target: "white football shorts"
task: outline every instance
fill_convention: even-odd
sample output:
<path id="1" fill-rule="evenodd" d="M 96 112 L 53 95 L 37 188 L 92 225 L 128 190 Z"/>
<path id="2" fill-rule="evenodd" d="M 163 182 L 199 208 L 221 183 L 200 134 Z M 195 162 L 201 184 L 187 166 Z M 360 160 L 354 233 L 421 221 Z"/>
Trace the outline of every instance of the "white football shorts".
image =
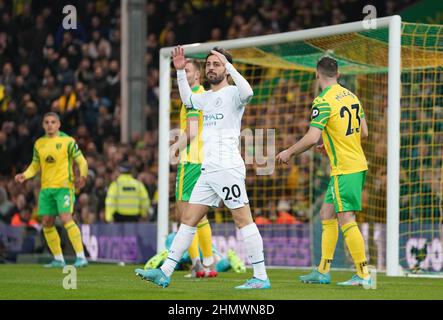
<path id="1" fill-rule="evenodd" d="M 237 167 L 239 168 L 234 168 L 211 172 L 207 173 L 203 170 L 192 192 L 189 203 L 206 205 L 208 206 L 217 207 L 222 200 L 227 208 L 231 209 L 237 209 L 242 207 L 249 203 L 245 185 L 245 171 L 244 167 Z"/>

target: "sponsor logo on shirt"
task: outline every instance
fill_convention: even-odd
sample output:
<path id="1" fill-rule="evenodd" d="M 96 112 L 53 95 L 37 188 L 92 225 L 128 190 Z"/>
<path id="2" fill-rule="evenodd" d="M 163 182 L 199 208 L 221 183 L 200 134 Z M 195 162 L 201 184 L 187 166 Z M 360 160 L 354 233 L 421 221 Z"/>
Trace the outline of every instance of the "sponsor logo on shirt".
<path id="1" fill-rule="evenodd" d="M 215 107 L 217 108 L 221 106 L 223 102 L 222 98 L 220 97 L 218 97 L 215 102 Z"/>
<path id="2" fill-rule="evenodd" d="M 54 157 L 50 155 L 49 155 L 45 158 L 45 162 L 49 164 L 52 164 L 56 162 Z"/>
<path id="3" fill-rule="evenodd" d="M 215 114 L 211 114 L 203 115 L 203 120 L 206 121 L 213 121 L 222 120 L 224 117 L 225 116 L 221 113 L 217 113 Z"/>
<path id="4" fill-rule="evenodd" d="M 315 106 L 312 110 L 312 119 L 315 119 L 319 114 L 320 113 L 318 108 L 316 107 Z"/>

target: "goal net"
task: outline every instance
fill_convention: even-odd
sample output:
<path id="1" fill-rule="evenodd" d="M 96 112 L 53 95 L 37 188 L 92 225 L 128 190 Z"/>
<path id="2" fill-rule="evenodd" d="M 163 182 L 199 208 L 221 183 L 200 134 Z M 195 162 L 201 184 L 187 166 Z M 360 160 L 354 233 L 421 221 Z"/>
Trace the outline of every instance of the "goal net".
<path id="1" fill-rule="evenodd" d="M 274 35 L 212 43 L 184 46 L 187 56 L 203 61 L 210 49 L 217 45 L 229 50 L 233 56 L 235 66 L 249 81 L 254 91 L 254 98 L 246 107 L 243 118 L 241 151 L 247 167 L 246 183 L 252 213 L 263 235 L 267 265 L 284 266 L 312 266 L 319 262 L 321 254 L 321 225 L 319 215 L 329 179 L 329 159 L 311 150 L 292 160 L 289 167 L 274 163 L 274 156 L 300 139 L 308 131 L 312 101 L 320 92 L 315 76 L 316 62 L 326 54 L 338 60 L 340 76 L 339 83 L 353 91 L 361 99 L 369 129 L 369 137 L 362 143 L 369 166 L 363 197 L 363 210 L 356 217 L 366 241 L 368 261 L 380 270 L 387 270 L 389 275 L 401 275 L 403 271 L 417 273 L 436 273 L 443 271 L 442 189 L 443 113 L 443 26 L 406 23 L 392 23 L 393 17 L 377 19 L 377 29 L 365 29 L 361 22 Z M 170 66 L 170 48 L 164 48 L 161 55 L 161 78 L 159 187 L 160 195 L 158 248 L 162 247 L 162 239 L 170 228 L 174 204 L 176 166 L 162 163 L 168 160 L 169 130 L 179 127 L 180 99 L 176 82 L 175 70 Z M 244 258 L 244 253 L 238 233 L 227 210 L 222 207 L 209 212 L 215 242 L 222 252 L 232 247 Z M 332 267 L 352 268 L 353 264 L 340 235 Z M 394 47 L 401 42 L 401 52 Z"/>

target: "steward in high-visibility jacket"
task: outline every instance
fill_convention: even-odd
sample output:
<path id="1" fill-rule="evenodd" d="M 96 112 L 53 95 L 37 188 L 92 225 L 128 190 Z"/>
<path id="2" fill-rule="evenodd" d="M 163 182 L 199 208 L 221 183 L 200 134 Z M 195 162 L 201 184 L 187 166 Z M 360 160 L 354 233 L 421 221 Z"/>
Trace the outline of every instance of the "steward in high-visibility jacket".
<path id="1" fill-rule="evenodd" d="M 120 174 L 117 179 L 110 184 L 105 201 L 105 220 L 108 222 L 139 222 L 141 217 L 147 217 L 148 211 L 151 205 L 148 193 L 143 183 L 132 177 L 130 173 L 131 169 L 129 164 L 124 164 L 119 166 Z"/>

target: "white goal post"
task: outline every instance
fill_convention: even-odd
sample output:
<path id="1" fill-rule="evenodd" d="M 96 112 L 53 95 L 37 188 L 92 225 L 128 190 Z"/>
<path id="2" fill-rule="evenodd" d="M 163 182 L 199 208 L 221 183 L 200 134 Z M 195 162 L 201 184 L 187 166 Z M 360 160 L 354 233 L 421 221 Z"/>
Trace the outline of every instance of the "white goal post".
<path id="1" fill-rule="evenodd" d="M 388 94 L 387 135 L 387 207 L 386 272 L 388 276 L 398 276 L 402 274 L 399 262 L 399 217 L 400 195 L 400 109 L 401 87 L 401 16 L 392 16 L 375 19 L 377 28 L 389 28 Z M 158 193 L 157 248 L 158 252 L 164 249 L 169 227 L 169 158 L 170 128 L 171 58 L 172 46 L 160 49 L 160 65 L 159 146 Z M 363 31 L 367 30 L 367 26 L 361 21 L 349 23 L 277 34 L 214 42 L 183 45 L 186 54 L 206 53 L 215 46 L 220 46 L 226 49 L 233 49 L 278 44 L 315 38 Z"/>

